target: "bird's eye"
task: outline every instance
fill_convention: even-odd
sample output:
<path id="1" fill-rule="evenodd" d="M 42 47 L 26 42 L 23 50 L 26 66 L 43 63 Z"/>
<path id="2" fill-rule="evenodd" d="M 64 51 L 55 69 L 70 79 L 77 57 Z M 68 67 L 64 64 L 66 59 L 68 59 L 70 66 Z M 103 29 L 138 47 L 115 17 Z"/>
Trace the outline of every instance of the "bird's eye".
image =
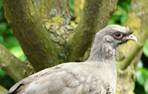
<path id="1" fill-rule="evenodd" d="M 121 40 L 123 38 L 124 34 L 119 32 L 117 32 L 113 34 L 113 37 L 118 40 Z"/>

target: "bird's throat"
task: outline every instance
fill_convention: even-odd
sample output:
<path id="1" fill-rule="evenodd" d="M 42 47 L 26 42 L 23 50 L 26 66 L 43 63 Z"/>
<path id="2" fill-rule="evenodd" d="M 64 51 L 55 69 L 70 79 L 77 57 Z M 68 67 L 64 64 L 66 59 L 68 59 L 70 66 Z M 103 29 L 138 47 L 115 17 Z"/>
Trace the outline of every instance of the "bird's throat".
<path id="1" fill-rule="evenodd" d="M 115 48 L 111 46 L 112 45 L 105 43 L 107 44 L 103 43 L 102 45 L 97 44 L 99 45 L 93 45 L 93 46 L 91 50 L 90 55 L 88 59 L 90 61 L 101 61 L 108 60 L 106 61 L 110 60 L 108 61 L 113 60 L 115 60 Z"/>

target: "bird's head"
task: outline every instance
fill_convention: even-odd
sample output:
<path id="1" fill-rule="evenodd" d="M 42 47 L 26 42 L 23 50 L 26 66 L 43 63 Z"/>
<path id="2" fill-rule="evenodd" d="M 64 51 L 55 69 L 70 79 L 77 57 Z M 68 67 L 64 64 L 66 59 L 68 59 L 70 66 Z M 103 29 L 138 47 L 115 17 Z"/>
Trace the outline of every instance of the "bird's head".
<path id="1" fill-rule="evenodd" d="M 129 29 L 129 28 L 123 26 L 117 25 L 109 25 L 107 26 L 101 30 L 101 31 L 96 34 L 97 39 L 98 38 L 102 38 L 97 40 L 99 40 L 103 42 L 104 43 L 108 43 L 114 47 L 116 47 L 120 44 L 127 42 L 128 40 L 132 40 L 137 41 L 137 39 L 132 33 Z"/>
<path id="2" fill-rule="evenodd" d="M 88 60 L 96 60 L 96 61 L 104 59 L 106 60 L 109 59 L 114 59 L 115 55 L 115 50 L 118 45 L 126 42 L 129 40 L 132 40 L 137 41 L 137 39 L 132 33 L 129 29 L 129 28 L 123 26 L 117 25 L 109 25 L 107 26 L 98 32 L 96 34 L 95 39 L 93 43 L 93 47 L 92 45 L 90 56 Z"/>

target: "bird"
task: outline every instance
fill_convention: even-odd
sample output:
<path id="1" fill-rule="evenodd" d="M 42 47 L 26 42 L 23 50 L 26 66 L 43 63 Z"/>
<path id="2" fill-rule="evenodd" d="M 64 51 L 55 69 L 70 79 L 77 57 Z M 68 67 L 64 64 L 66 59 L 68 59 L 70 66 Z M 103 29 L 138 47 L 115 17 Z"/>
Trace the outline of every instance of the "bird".
<path id="1" fill-rule="evenodd" d="M 132 40 L 137 41 L 137 38 L 132 33 L 129 29 L 128 27 L 123 26 L 115 24 L 111 24 L 113 25 L 108 25 L 102 29 L 97 32 L 92 43 L 92 45 L 88 59 L 82 62 L 72 62 L 60 64 L 43 70 L 23 79 L 10 88 L 10 89 L 7 94 L 115 94 L 117 77 L 116 66 L 115 61 L 116 63 L 115 57 L 116 49 L 119 45 L 124 43 L 128 41 L 128 40 Z"/>

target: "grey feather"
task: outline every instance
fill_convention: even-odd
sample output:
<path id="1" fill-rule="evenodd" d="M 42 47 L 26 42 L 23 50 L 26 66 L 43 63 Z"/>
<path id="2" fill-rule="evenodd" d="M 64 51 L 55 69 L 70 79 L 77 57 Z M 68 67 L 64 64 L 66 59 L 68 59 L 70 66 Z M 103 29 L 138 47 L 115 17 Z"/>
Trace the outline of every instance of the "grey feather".
<path id="1" fill-rule="evenodd" d="M 115 55 L 115 48 L 123 41 L 121 40 L 117 40 L 111 35 L 115 32 L 127 33 L 130 31 L 125 27 L 117 25 L 109 25 L 96 34 L 94 42 L 92 47 L 91 50 L 89 58 L 84 62 L 77 63 L 73 62 L 61 64 L 53 67 L 52 68 L 48 68 L 32 75 L 24 79 L 17 83 L 9 90 L 9 94 L 115 94 L 116 86 L 116 76 Z"/>

